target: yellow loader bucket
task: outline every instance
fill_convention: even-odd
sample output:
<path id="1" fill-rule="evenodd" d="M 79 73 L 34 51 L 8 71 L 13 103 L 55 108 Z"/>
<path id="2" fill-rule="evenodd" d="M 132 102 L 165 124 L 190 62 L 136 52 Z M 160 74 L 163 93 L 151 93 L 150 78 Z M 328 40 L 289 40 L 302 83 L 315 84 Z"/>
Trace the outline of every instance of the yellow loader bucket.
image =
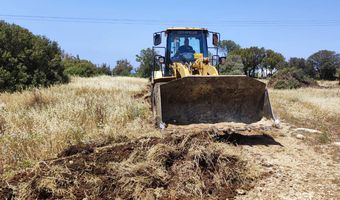
<path id="1" fill-rule="evenodd" d="M 164 83 L 156 83 L 153 88 L 152 97 L 153 110 L 157 125 L 161 123 L 182 125 L 202 123 L 237 122 L 247 123 L 247 124 L 259 121 L 264 117 L 270 119 L 274 119 L 265 83 L 249 77 L 243 76 L 190 76 Z"/>

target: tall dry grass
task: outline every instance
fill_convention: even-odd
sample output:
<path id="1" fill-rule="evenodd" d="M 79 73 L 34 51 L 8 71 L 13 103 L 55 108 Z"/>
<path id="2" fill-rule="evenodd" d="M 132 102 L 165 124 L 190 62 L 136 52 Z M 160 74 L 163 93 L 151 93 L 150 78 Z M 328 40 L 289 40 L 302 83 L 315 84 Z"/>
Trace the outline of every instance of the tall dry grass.
<path id="1" fill-rule="evenodd" d="M 340 87 L 332 82 L 324 82 L 321 84 L 326 84 L 330 87 L 324 88 L 302 88 L 294 90 L 269 90 L 274 111 L 278 117 L 288 122 L 297 126 L 310 128 L 319 130 L 323 132 L 322 134 L 315 137 L 317 142 L 325 143 L 333 141 L 338 141 L 340 138 Z"/>
<path id="2" fill-rule="evenodd" d="M 139 95 L 145 92 L 148 83 L 146 79 L 101 76 L 94 78 L 73 78 L 71 83 L 44 89 L 36 89 L 19 93 L 0 93 L 0 195 L 13 196 L 17 199 L 36 199 L 49 198 L 54 199 L 104 199 L 109 198 L 132 199 L 181 199 L 185 198 L 202 199 L 231 198 L 237 194 L 236 189 L 250 189 L 255 180 L 261 177 L 261 173 L 252 158 L 244 154 L 241 148 L 232 145 L 227 141 L 223 141 L 214 129 L 178 130 L 162 133 L 153 126 L 149 103 Z M 18 169 L 26 169 L 18 173 Z"/>
<path id="3" fill-rule="evenodd" d="M 31 91 L 25 91 L 21 93 L 0 93 L 0 174 L 8 175 L 11 171 L 32 166 L 38 161 L 53 157 L 63 149 L 71 144 L 81 143 L 85 143 L 92 140 L 105 142 L 152 135 L 157 137 L 160 133 L 154 129 L 151 122 L 149 105 L 142 99 L 135 99 L 133 96 L 147 87 L 147 79 L 100 76 L 93 78 L 72 78 L 71 83 L 43 89 L 35 89 Z"/>
<path id="4" fill-rule="evenodd" d="M 38 161 L 53 157 L 64 148 L 72 144 L 85 143 L 94 140 L 98 142 L 119 141 L 145 136 L 160 136 L 159 131 L 153 128 L 149 104 L 144 100 L 133 97 L 147 87 L 147 79 L 100 76 L 93 78 L 73 78 L 70 84 L 15 93 L 0 93 L 0 174 L 8 174 L 14 170 L 31 167 Z M 296 125 L 320 130 L 324 133 L 318 138 L 322 143 L 340 139 L 340 87 L 328 82 L 323 84 L 333 85 L 327 88 L 305 88 L 294 90 L 270 90 L 270 94 L 275 113 L 282 119 Z"/>

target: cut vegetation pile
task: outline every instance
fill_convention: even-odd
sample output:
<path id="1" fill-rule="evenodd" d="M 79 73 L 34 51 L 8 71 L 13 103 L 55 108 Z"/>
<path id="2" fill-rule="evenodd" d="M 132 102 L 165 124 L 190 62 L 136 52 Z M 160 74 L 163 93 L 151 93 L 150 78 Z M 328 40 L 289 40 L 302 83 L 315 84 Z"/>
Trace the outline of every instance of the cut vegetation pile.
<path id="1" fill-rule="evenodd" d="M 99 144 L 87 145 L 81 144 L 68 147 L 55 159 L 38 163 L 34 169 L 23 172 L 16 175 L 8 181 L 8 185 L 2 183 L 1 193 L 6 196 L 22 199 L 116 199 L 161 199 L 206 198 L 223 199 L 235 197 L 237 189 L 249 189 L 253 181 L 256 177 L 256 173 L 244 160 L 240 159 L 240 155 L 235 147 L 227 144 L 214 142 L 213 131 L 205 131 L 186 133 L 178 132 L 166 133 L 163 138 L 151 137 L 146 137 L 105 146 Z"/>
<path id="2" fill-rule="evenodd" d="M 268 86 L 273 88 L 276 89 L 294 89 L 303 87 L 314 86 L 318 86 L 317 82 L 313 79 L 310 78 L 304 74 L 302 70 L 293 68 L 289 68 L 278 71 L 270 80 L 269 79 Z"/>

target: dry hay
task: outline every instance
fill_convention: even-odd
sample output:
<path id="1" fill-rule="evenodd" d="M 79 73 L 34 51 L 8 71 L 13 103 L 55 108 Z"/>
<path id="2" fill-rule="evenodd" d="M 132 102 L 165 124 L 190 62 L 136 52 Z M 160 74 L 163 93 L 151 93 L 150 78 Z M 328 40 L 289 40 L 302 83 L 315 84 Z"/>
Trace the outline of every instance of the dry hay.
<path id="1" fill-rule="evenodd" d="M 41 162 L 31 170 L 27 170 L 15 175 L 7 182 L 0 183 L 0 195 L 17 199 L 139 199 L 204 199 L 208 198 L 217 199 L 234 198 L 237 189 L 247 190 L 251 188 L 254 181 L 259 175 L 245 160 L 238 149 L 233 145 L 222 142 L 217 142 L 219 136 L 212 130 L 204 130 L 206 131 L 188 132 L 176 131 L 164 134 L 163 138 L 153 137 L 145 137 L 112 145 L 96 144 L 82 144 L 68 147 L 58 155 L 58 158 Z"/>

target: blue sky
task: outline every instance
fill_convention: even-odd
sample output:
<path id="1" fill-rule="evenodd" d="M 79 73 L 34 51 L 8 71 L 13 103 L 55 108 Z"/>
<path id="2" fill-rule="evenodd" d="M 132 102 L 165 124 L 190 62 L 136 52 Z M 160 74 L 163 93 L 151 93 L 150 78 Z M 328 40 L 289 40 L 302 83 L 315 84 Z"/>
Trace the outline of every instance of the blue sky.
<path id="1" fill-rule="evenodd" d="M 127 58 L 136 67 L 135 56 L 143 48 L 152 46 L 152 33 L 174 26 L 196 26 L 205 27 L 211 30 L 220 32 L 222 39 L 230 39 L 238 43 L 243 47 L 258 46 L 272 49 L 282 53 L 286 58 L 293 57 L 307 57 L 318 50 L 327 49 L 340 52 L 340 1 L 334 0 L 274 0 L 246 0 L 240 1 L 218 0 L 212 1 L 190 0 L 183 1 L 177 0 L 168 1 L 152 0 L 127 0 L 121 1 L 100 0 L 0 0 L 0 19 L 23 26 L 36 34 L 44 35 L 53 40 L 57 41 L 64 50 L 74 55 L 78 54 L 82 58 L 88 59 L 97 64 L 106 63 L 114 66 L 117 60 Z M 19 18 L 4 15 L 40 16 L 78 18 L 86 18 L 97 19 L 101 23 L 74 22 L 78 20 L 33 20 L 29 18 Z M 104 19 L 111 19 L 110 23 L 102 23 Z M 112 19 L 118 20 L 112 23 Z"/>

